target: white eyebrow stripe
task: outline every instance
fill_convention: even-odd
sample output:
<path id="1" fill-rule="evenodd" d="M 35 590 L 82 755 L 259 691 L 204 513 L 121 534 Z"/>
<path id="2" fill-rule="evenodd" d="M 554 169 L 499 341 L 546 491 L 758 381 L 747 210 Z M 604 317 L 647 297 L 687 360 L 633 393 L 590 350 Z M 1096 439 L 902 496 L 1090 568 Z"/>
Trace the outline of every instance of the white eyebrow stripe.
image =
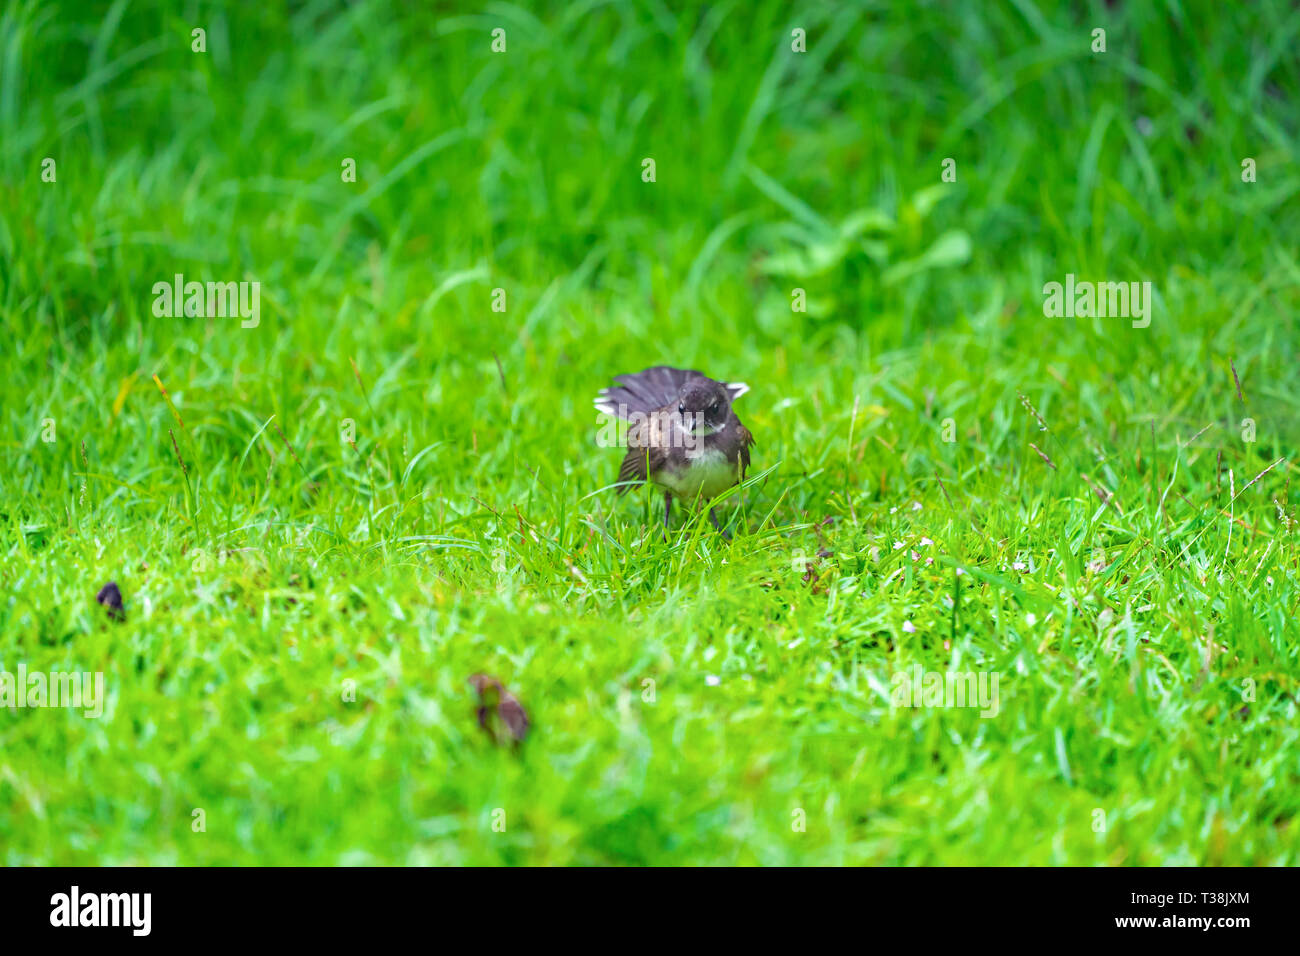
<path id="1" fill-rule="evenodd" d="M 750 390 L 750 386 L 743 382 L 735 382 L 733 383 L 726 383 L 726 387 L 731 394 L 732 401 L 733 400 L 742 396 Z"/>

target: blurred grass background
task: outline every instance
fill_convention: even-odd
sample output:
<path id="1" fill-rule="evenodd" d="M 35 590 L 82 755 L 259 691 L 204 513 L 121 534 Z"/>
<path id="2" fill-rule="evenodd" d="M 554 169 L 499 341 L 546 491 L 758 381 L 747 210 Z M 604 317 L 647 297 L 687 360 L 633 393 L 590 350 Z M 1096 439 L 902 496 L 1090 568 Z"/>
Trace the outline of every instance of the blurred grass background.
<path id="1" fill-rule="evenodd" d="M 1289 3 L 713 4 L 677 9 L 654 1 L 559 4 L 52 4 L 6 0 L 0 20 L 0 435 L 0 664 L 107 672 L 111 713 L 98 723 L 54 710 L 0 713 L 0 857 L 4 862 L 945 863 L 1296 863 L 1297 744 L 1296 555 L 1289 487 L 1297 445 L 1299 12 Z M 734 544 L 692 526 L 666 546 L 654 536 L 654 498 L 613 500 L 618 452 L 596 447 L 591 395 L 613 375 L 662 362 L 753 385 L 737 409 L 759 443 Z M 1003 673 L 1001 715 L 889 708 L 889 675 L 912 664 Z M 1154 320 L 1044 318 L 1042 286 L 1070 274 L 1096 281 L 1152 281 Z M 153 283 L 186 279 L 261 282 L 261 322 L 153 316 Z M 523 698 L 538 728 L 518 759 L 480 739 L 466 677 L 494 672 Z M 110 577 L 124 587 L 128 623 L 111 627 L 92 595 Z"/>

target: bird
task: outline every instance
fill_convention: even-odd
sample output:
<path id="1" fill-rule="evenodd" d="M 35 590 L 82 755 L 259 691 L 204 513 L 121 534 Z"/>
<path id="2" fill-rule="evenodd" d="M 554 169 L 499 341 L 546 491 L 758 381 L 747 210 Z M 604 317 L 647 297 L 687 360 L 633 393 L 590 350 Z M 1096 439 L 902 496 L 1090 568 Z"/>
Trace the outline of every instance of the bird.
<path id="1" fill-rule="evenodd" d="M 752 433 L 738 420 L 731 404 L 750 389 L 744 382 L 721 382 L 696 371 L 656 365 L 636 373 L 614 376 L 614 384 L 599 391 L 594 403 L 597 410 L 628 421 L 627 450 L 618 474 L 619 495 L 648 480 L 664 491 L 664 529 L 669 529 L 674 496 L 691 506 L 707 502 L 741 481 L 751 462 Z M 716 529 L 719 522 L 710 508 L 709 515 Z"/>
<path id="2" fill-rule="evenodd" d="M 469 682 L 478 694 L 479 704 L 475 711 L 480 726 L 497 744 L 509 742 L 517 748 L 529 733 L 530 721 L 518 699 L 505 688 L 501 681 L 487 674 L 477 673 L 470 677 Z"/>
<path id="3" fill-rule="evenodd" d="M 125 615 L 122 596 L 119 588 L 115 581 L 109 580 L 96 595 L 96 601 L 106 608 L 110 618 L 116 621 L 124 620 Z"/>

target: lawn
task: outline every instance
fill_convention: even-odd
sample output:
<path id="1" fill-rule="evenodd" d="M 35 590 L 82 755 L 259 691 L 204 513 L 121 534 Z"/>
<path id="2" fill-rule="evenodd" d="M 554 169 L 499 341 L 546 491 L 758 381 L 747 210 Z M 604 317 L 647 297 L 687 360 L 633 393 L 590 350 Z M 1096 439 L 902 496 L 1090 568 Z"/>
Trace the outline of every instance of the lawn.
<path id="1" fill-rule="evenodd" d="M 647 0 L 532 5 L 363 3 L 82 5 L 0 0 L 0 672 L 103 673 L 105 709 L 0 707 L 0 864 L 1300 864 L 1300 567 L 1297 562 L 1300 437 L 1300 10 L 1288 3 L 713 4 L 693 10 Z M 662 363 L 751 385 L 735 409 L 756 440 L 750 477 L 724 504 L 727 539 L 700 513 L 680 516 L 665 540 L 657 492 L 614 493 L 619 460 L 590 401 L 613 376 Z M 1049 309 L 1045 285 L 1147 282 L 1146 317 Z M 477 724 L 474 673 L 498 677 L 526 708 L 532 728 L 520 747 L 496 746 Z M 902 706 L 899 674 L 995 678 L 997 706 Z M 161 302 L 178 274 L 187 282 L 259 283 L 255 315 Z M 95 602 L 107 580 L 121 586 L 123 621 Z"/>

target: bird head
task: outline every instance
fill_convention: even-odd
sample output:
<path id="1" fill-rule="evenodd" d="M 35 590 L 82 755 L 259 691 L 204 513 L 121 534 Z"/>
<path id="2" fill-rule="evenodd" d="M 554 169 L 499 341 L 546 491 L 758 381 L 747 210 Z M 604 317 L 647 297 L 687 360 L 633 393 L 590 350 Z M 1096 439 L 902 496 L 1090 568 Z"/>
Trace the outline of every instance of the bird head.
<path id="1" fill-rule="evenodd" d="M 686 383 L 679 392 L 677 411 L 682 418 L 683 428 L 695 434 L 711 434 L 724 426 L 731 415 L 731 395 L 725 384 L 709 379 L 696 379 Z"/>

